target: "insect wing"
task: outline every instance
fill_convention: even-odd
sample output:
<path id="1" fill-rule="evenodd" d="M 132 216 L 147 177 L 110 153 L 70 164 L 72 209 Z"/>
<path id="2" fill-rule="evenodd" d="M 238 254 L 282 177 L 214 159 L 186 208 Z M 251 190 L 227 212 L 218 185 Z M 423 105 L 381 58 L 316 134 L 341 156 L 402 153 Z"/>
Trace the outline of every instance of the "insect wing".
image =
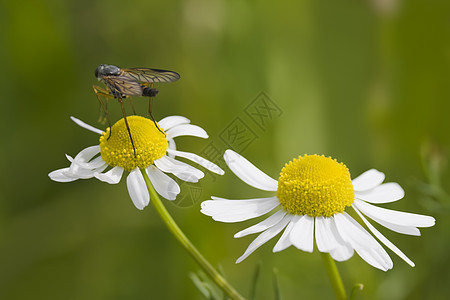
<path id="1" fill-rule="evenodd" d="M 110 90 L 112 95 L 113 95 L 117 98 L 124 98 L 124 96 L 142 96 L 142 86 L 136 81 L 131 79 L 126 76 L 121 75 L 119 76 L 105 76 L 103 79 L 105 83 Z"/>
<path id="2" fill-rule="evenodd" d="M 177 73 L 172 71 L 156 69 L 144 68 L 130 68 L 126 69 L 122 69 L 123 73 L 121 76 L 135 81 L 152 83 L 155 82 L 173 82 L 179 79 L 180 75 Z"/>

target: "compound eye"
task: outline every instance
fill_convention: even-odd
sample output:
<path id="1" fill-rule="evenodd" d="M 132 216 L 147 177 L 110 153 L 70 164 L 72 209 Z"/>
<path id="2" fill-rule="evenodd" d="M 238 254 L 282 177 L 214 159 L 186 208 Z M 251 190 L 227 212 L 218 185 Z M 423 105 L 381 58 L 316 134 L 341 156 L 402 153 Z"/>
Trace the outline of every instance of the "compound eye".
<path id="1" fill-rule="evenodd" d="M 100 71 L 102 68 L 103 70 L 103 65 L 98 66 L 95 70 L 95 77 L 97 77 L 98 79 Z"/>

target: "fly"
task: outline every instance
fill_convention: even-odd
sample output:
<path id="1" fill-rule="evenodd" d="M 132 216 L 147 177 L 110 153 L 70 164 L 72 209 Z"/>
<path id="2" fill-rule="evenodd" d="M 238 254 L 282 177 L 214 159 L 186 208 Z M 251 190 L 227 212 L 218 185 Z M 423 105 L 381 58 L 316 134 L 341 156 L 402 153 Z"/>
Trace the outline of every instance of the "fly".
<path id="1" fill-rule="evenodd" d="M 172 71 L 158 69 L 144 68 L 122 68 L 112 65 L 101 64 L 96 68 L 95 73 L 96 78 L 105 84 L 106 89 L 100 87 L 95 85 L 93 87 L 109 125 L 111 134 L 111 126 L 107 109 L 107 100 L 111 98 L 117 99 L 121 105 L 121 108 L 127 129 L 129 134 L 135 157 L 136 157 L 136 151 L 129 126 L 127 121 L 126 114 L 122 100 L 134 96 L 140 96 L 149 97 L 149 114 L 158 130 L 162 132 L 152 115 L 152 99 L 158 94 L 158 90 L 152 87 L 154 83 L 165 82 L 173 82 L 179 79 L 180 75 L 176 72 Z M 101 97 L 105 97 L 106 101 L 102 101 Z"/>

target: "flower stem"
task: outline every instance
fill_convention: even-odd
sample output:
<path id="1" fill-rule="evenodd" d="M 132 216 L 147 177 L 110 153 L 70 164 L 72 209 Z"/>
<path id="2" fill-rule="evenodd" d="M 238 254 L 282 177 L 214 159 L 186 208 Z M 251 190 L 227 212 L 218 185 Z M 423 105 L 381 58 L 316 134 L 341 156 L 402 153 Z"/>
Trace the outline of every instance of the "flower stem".
<path id="1" fill-rule="evenodd" d="M 173 219 L 161 201 L 152 184 L 145 170 L 140 169 L 143 176 L 150 194 L 150 200 L 158 213 L 170 231 L 174 236 L 201 267 L 222 290 L 233 300 L 244 300 L 245 298 L 240 295 L 217 271 L 202 255 L 184 234 Z"/>
<path id="2" fill-rule="evenodd" d="M 342 280 L 337 269 L 335 262 L 332 258 L 329 253 L 320 252 L 323 261 L 328 275 L 334 291 L 336 298 L 337 299 L 342 300 L 347 299 L 346 293 L 343 285 Z"/>

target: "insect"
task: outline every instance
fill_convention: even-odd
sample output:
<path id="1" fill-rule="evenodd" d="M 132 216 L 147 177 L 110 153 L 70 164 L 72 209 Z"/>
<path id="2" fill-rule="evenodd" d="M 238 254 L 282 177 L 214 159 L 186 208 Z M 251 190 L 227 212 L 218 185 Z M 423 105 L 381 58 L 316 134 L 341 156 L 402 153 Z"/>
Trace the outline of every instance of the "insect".
<path id="1" fill-rule="evenodd" d="M 133 148 L 135 157 L 136 152 L 130 129 L 128 124 L 124 107 L 123 100 L 131 96 L 142 96 L 149 97 L 149 114 L 158 129 L 162 132 L 152 115 L 152 99 L 158 94 L 158 90 L 152 87 L 154 82 L 173 82 L 179 79 L 180 75 L 175 72 L 166 70 L 146 68 L 122 68 L 112 65 L 100 64 L 95 71 L 95 76 L 106 85 L 106 89 L 93 85 L 94 91 L 107 120 L 110 130 L 110 135 L 108 140 L 111 135 L 111 127 L 107 107 L 107 101 L 111 98 L 117 99 L 121 105 L 123 115 Z M 106 98 L 105 102 L 102 101 L 101 97 Z M 134 111 L 134 107 L 130 101 Z"/>

